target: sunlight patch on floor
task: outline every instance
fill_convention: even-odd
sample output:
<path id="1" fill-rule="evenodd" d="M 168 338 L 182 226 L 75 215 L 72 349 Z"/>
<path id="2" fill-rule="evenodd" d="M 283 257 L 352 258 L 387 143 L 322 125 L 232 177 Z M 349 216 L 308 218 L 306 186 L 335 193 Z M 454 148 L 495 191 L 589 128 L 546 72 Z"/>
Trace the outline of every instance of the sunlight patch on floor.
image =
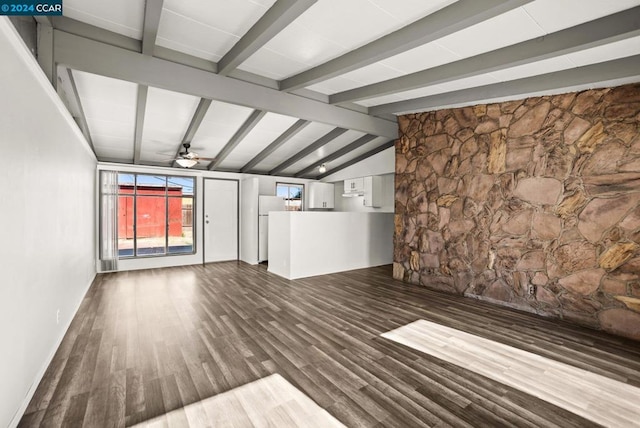
<path id="1" fill-rule="evenodd" d="M 383 334 L 381 336 L 464 368 L 534 396 L 604 426 L 617 427 L 640 426 L 640 388 L 526 351 L 425 320 L 419 320 Z"/>
<path id="2" fill-rule="evenodd" d="M 184 426 L 185 418 L 189 427 L 292 427 L 316 427 L 321 428 L 344 427 L 344 425 L 278 374 L 274 374 L 162 415 L 134 426 L 137 427 L 159 427 L 179 425 Z"/>

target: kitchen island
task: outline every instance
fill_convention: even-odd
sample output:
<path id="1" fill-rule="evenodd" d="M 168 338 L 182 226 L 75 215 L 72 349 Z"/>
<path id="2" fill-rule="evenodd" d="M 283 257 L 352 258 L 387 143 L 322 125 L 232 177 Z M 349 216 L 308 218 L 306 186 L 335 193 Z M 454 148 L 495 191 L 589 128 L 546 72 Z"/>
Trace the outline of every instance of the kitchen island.
<path id="1" fill-rule="evenodd" d="M 268 244 L 269 264 L 269 271 L 286 278 L 293 279 L 376 266 L 393 263 L 393 213 L 347 212 L 271 212 L 269 218 L 269 240 Z"/>

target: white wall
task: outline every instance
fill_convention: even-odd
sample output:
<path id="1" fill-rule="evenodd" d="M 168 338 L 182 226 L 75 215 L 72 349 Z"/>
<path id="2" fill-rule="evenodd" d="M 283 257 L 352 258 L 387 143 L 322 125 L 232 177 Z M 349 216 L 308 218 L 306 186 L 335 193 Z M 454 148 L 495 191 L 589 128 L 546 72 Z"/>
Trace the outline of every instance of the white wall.
<path id="1" fill-rule="evenodd" d="M 21 416 L 95 275 L 95 176 L 96 160 L 80 131 L 7 18 L 0 17 L 0 157 L 2 164 L 0 171 L 0 198 L 2 206 L 0 210 L 0 266 L 1 272 L 0 299 L 0 426 L 14 426 Z M 55 318 L 59 309 L 59 322 Z"/>
<path id="2" fill-rule="evenodd" d="M 347 179 L 374 175 L 395 174 L 395 147 L 391 147 L 366 159 L 348 167 L 338 171 L 336 173 L 329 175 L 322 179 L 322 181 L 331 182 L 343 181 Z"/>
<path id="3" fill-rule="evenodd" d="M 257 220 L 257 211 L 258 195 L 275 195 L 275 187 L 277 182 L 308 184 L 310 180 L 285 177 L 256 175 L 187 169 L 182 169 L 125 164 L 105 163 L 98 163 L 98 170 L 111 170 L 123 172 L 172 175 L 181 176 L 192 176 L 196 178 L 195 204 L 196 202 L 194 227 L 196 239 L 196 250 L 195 254 L 164 257 L 152 257 L 123 259 L 118 261 L 118 270 L 123 271 L 198 264 L 203 263 L 203 227 L 202 223 L 204 206 L 202 205 L 203 179 L 208 178 L 231 179 L 240 181 L 240 259 L 251 264 L 257 263 Z M 252 230 L 251 212 L 243 212 L 253 206 L 247 198 L 255 198 L 255 234 Z M 243 181 L 256 179 L 249 187 L 243 188 Z M 251 194 L 243 194 L 243 190 Z M 250 256 L 255 253 L 255 257 Z"/>
<path id="4" fill-rule="evenodd" d="M 240 183 L 240 259 L 245 262 L 251 264 L 258 264 L 258 210 L 259 188 L 259 181 L 257 177 L 244 178 Z"/>
<path id="5" fill-rule="evenodd" d="M 288 177 L 268 176 L 262 175 L 256 175 L 253 177 L 257 177 L 259 181 L 259 195 L 263 195 L 274 196 L 276 191 L 276 183 L 284 183 L 301 184 L 305 185 L 304 190 L 304 202 L 303 209 L 307 210 L 308 204 L 308 184 L 312 181 L 316 181 L 314 180 L 303 179 Z"/>
<path id="6" fill-rule="evenodd" d="M 304 184 L 305 188 L 303 206 L 306 210 L 308 198 L 308 185 L 310 180 L 285 177 L 254 175 L 246 175 L 241 182 L 241 226 L 240 259 L 245 262 L 251 264 L 258 264 L 258 200 L 260 195 L 275 196 L 277 183 L 283 183 Z"/>

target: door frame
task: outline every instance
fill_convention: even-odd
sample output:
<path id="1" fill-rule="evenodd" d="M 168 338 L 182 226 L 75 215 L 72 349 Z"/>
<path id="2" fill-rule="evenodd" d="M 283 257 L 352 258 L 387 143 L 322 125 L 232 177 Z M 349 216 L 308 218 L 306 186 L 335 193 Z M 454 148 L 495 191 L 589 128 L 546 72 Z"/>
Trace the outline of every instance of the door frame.
<path id="1" fill-rule="evenodd" d="M 215 178 L 203 177 L 203 201 L 202 205 L 203 209 L 202 218 L 202 229 L 203 233 L 202 252 L 202 264 L 205 264 L 206 257 L 205 253 L 206 249 L 206 244 L 205 240 L 206 238 L 205 225 L 206 217 L 205 219 L 206 201 L 206 186 L 207 180 L 216 181 L 229 181 L 236 182 L 236 197 L 237 207 L 236 211 L 237 231 L 236 236 L 237 244 L 236 261 L 240 260 L 240 179 L 220 178 Z"/>

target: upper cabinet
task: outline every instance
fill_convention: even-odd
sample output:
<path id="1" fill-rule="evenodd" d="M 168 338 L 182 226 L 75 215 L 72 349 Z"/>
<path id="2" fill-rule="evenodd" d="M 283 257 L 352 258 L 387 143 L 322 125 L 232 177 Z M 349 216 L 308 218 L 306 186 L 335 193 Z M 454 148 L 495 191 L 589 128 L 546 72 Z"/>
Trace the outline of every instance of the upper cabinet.
<path id="1" fill-rule="evenodd" d="M 359 177 L 361 178 L 347 179 L 344 182 L 344 193 L 360 193 L 364 192 L 364 177 Z"/>
<path id="2" fill-rule="evenodd" d="M 311 182 L 308 187 L 309 197 L 309 209 L 334 209 L 334 184 L 330 183 L 316 182 Z"/>
<path id="3" fill-rule="evenodd" d="M 348 179 L 344 180 L 344 197 L 363 197 L 362 204 L 367 207 L 382 207 L 382 176 L 367 176 L 358 178 Z"/>
<path id="4" fill-rule="evenodd" d="M 369 176 L 363 178 L 364 196 L 363 205 L 369 207 L 382 207 L 382 176 Z"/>

